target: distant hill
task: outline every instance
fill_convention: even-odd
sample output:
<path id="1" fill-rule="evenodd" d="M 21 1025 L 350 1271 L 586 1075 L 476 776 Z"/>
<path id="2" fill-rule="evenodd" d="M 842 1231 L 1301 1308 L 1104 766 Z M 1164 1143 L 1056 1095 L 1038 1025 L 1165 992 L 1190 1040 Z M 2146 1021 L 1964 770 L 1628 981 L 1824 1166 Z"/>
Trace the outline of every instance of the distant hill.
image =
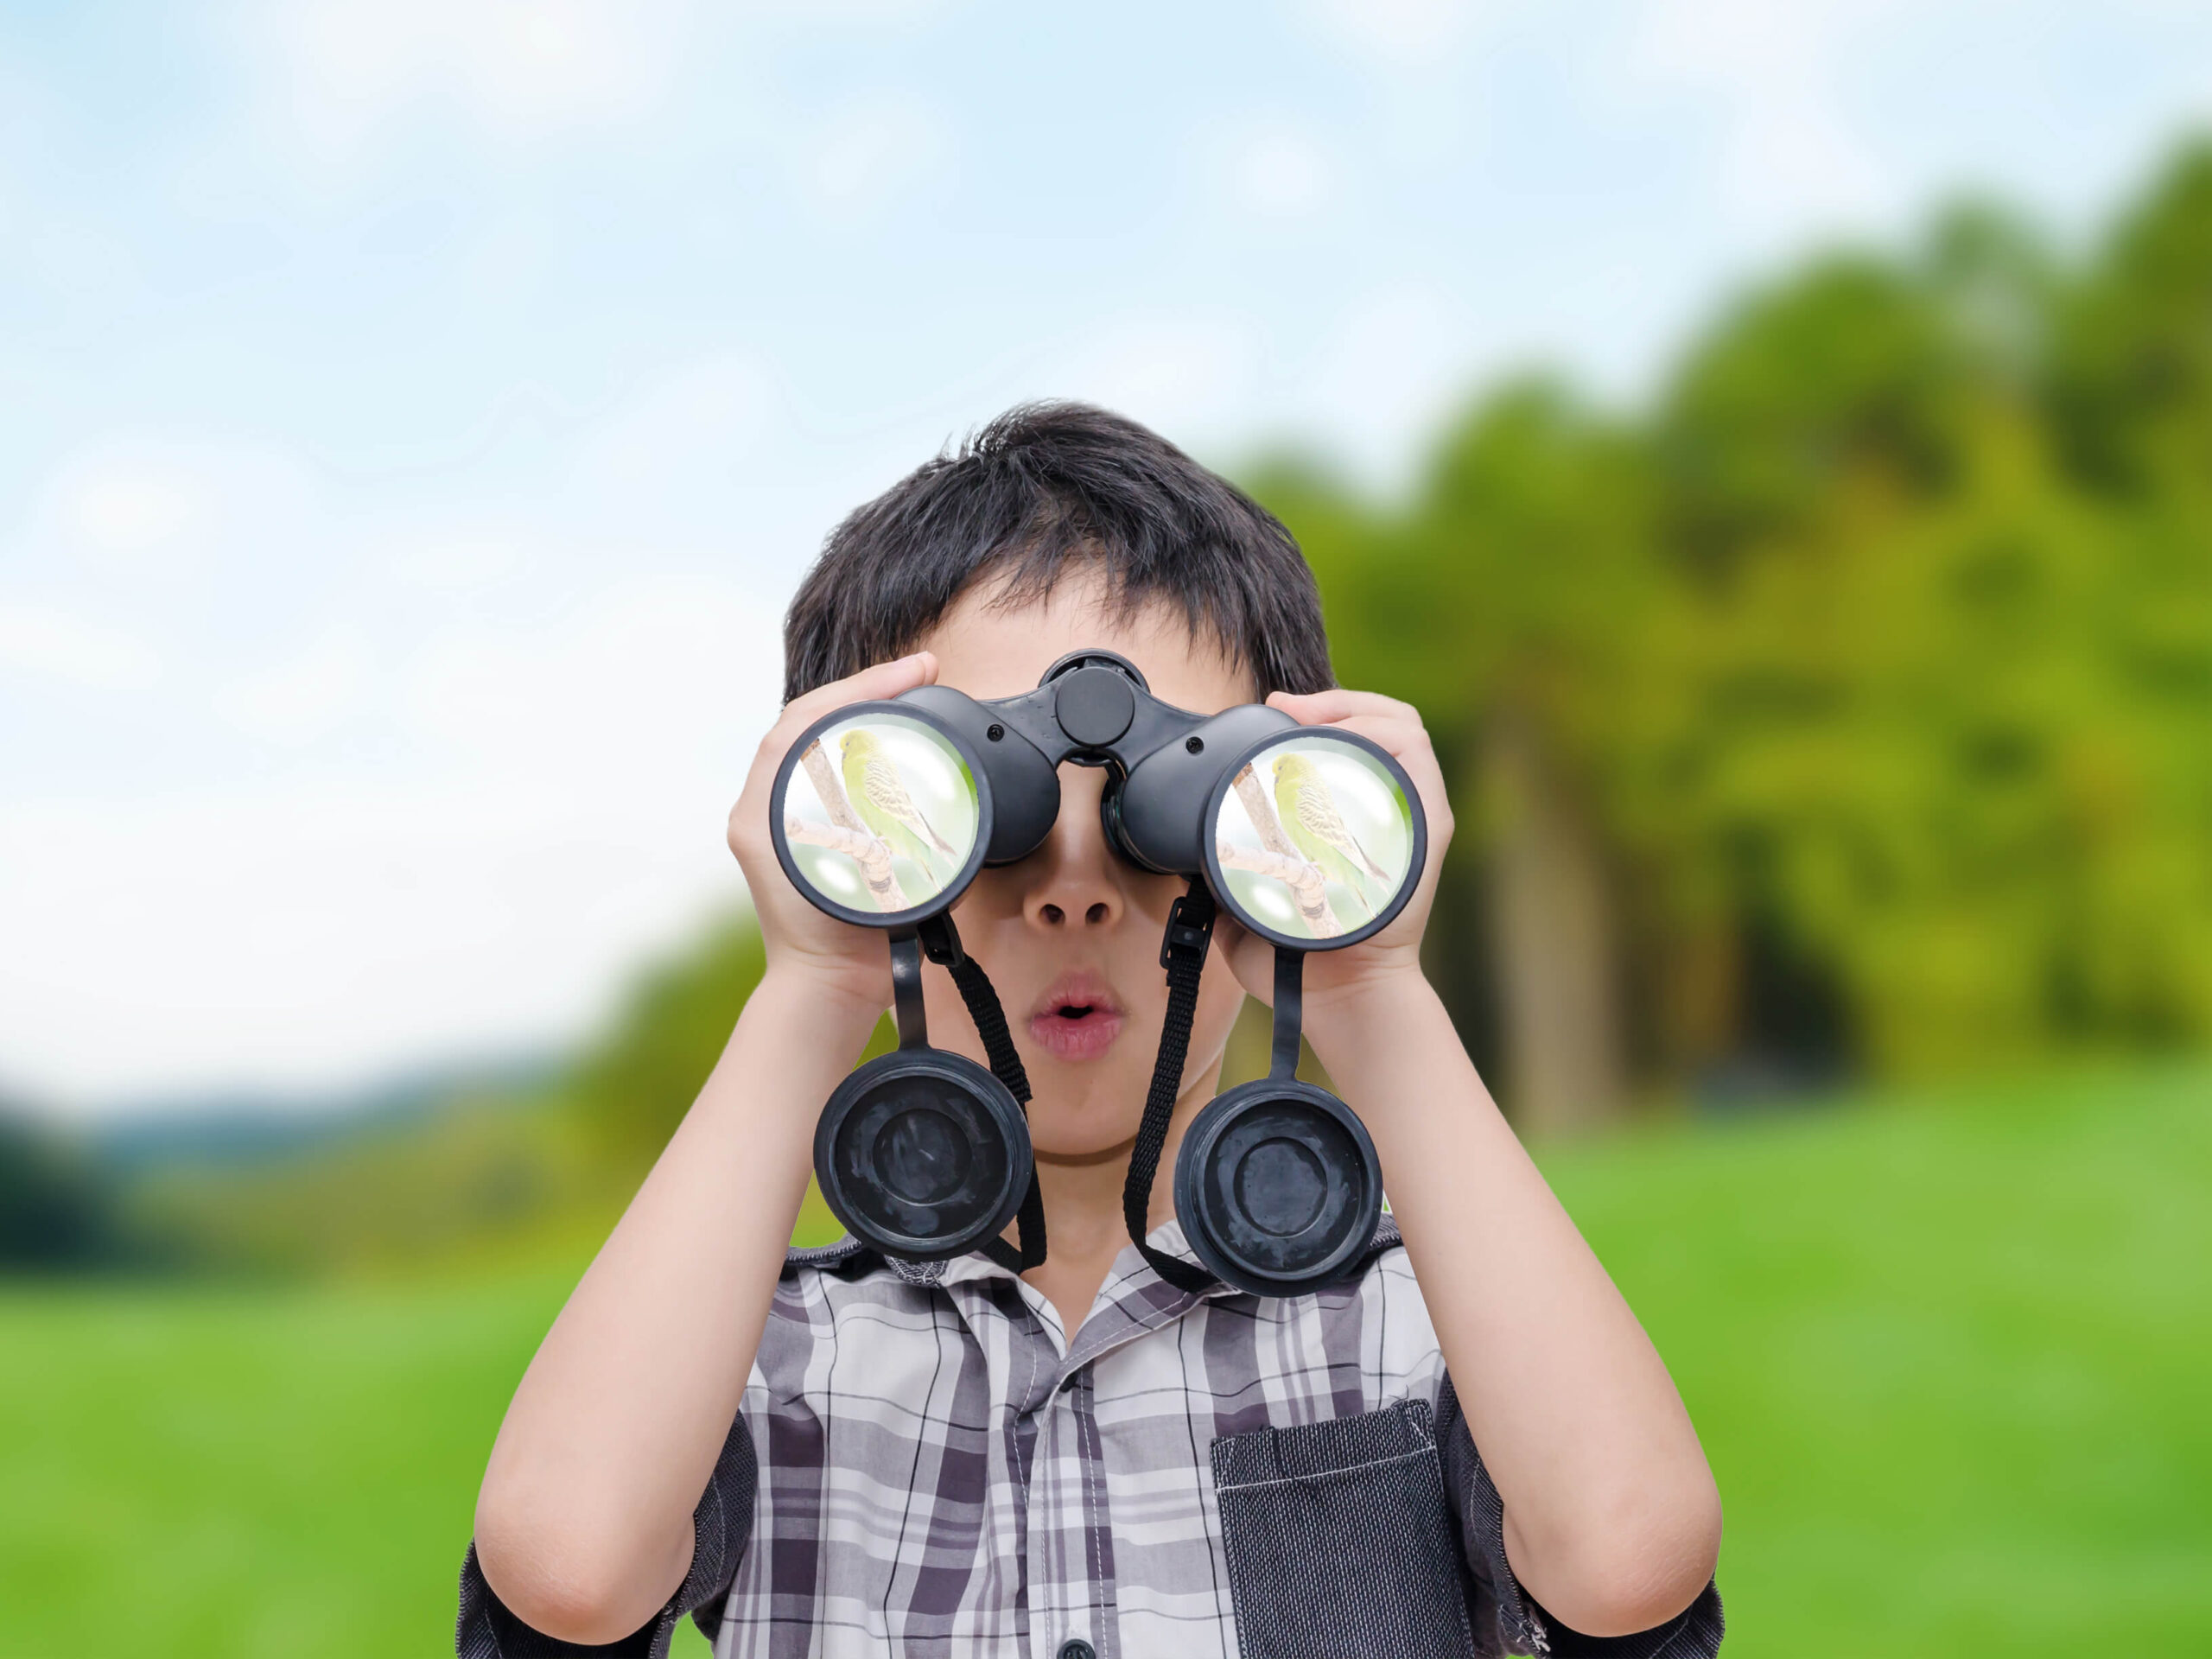
<path id="1" fill-rule="evenodd" d="M 250 1163 L 290 1156 L 429 1120 L 463 1096 L 526 1098 L 545 1094 L 563 1071 L 563 1058 L 542 1052 L 419 1068 L 365 1086 L 313 1094 L 239 1090 L 148 1101 L 92 1128 L 87 1138 L 90 1151 L 102 1167 L 126 1179 L 160 1166 Z"/>

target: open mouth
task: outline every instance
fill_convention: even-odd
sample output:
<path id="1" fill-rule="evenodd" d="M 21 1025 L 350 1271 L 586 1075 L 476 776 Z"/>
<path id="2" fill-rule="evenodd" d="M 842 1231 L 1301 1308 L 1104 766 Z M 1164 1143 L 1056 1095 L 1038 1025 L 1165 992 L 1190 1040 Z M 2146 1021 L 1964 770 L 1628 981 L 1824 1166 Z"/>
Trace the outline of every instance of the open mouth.
<path id="1" fill-rule="evenodd" d="M 1124 1023 L 1123 1013 L 1108 988 L 1093 975 L 1065 976 L 1041 1000 L 1027 1024 L 1031 1036 L 1040 1048 L 1063 1060 L 1088 1060 L 1102 1055 L 1119 1034 Z"/>

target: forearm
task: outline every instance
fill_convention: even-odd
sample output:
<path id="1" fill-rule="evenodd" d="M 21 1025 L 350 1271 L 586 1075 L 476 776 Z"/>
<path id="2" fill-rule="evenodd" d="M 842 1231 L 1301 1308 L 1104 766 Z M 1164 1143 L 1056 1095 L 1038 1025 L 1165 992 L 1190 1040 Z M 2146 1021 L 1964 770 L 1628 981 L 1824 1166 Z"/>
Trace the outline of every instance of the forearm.
<path id="1" fill-rule="evenodd" d="M 1620 1635 L 1661 1622 L 1687 1605 L 1710 1576 L 1720 1526 L 1718 1497 L 1699 1442 L 1671 1379 L 1641 1326 L 1495 1106 L 1428 982 L 1413 975 L 1313 1011 L 1306 1026 L 1318 1055 L 1375 1137 L 1393 1207 L 1471 1431 L 1506 1505 L 1508 1554 L 1522 1584 L 1570 1626 L 1592 1635 Z"/>
<path id="2" fill-rule="evenodd" d="M 645 1623 L 682 1582 L 691 1558 L 691 1514 L 728 1433 L 759 1345 L 810 1164 L 810 1138 L 817 1111 L 864 1041 L 876 1014 L 772 973 L 753 995 L 699 1096 L 546 1337 L 518 1389 L 496 1441 L 479 1500 L 475 1533 L 480 1561 L 494 1591 L 524 1622 L 567 1641 L 610 1642 Z"/>

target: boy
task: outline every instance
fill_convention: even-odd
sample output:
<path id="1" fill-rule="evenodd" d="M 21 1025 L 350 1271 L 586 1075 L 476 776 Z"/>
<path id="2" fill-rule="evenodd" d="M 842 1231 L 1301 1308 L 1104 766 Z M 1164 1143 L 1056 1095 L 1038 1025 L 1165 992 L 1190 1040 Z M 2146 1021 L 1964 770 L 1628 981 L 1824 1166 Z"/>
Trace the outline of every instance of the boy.
<path id="1" fill-rule="evenodd" d="M 1414 709 L 1332 685 L 1315 584 L 1287 531 L 1249 499 L 1135 423 L 1077 405 L 1019 408 L 854 514 L 833 533 L 786 620 L 787 708 L 760 747 L 728 831 L 757 906 L 769 965 L 696 1102 L 531 1362 L 493 1446 L 461 1586 L 461 1654 L 663 1653 L 685 1611 L 730 1656 L 902 1653 L 1065 1659 L 1241 1655 L 1712 1654 L 1719 1644 L 1718 1496 L 1693 1428 L 1657 1354 L 1494 1107 L 1419 967 L 1418 949 L 1452 823 L 1438 768 Z M 961 938 L 998 988 L 1035 1095 L 1028 1112 L 1050 1256 L 1019 1276 L 981 1253 L 926 1266 L 885 1259 L 853 1243 L 787 1254 L 819 1112 L 892 998 L 884 938 L 817 912 L 790 886 L 769 846 L 767 792 L 791 741 L 830 709 L 939 681 L 984 699 L 1028 691 L 1054 659 L 1081 646 L 1121 652 L 1165 701 L 1203 713 L 1264 698 L 1306 724 L 1340 724 L 1391 751 L 1420 789 L 1431 836 L 1425 875 L 1401 915 L 1369 942 L 1307 959 L 1304 1032 L 1376 1142 L 1393 1206 L 1351 1277 L 1306 1296 L 1257 1299 L 1218 1283 L 1178 1291 L 1145 1264 L 1125 1232 L 1121 1195 L 1167 1001 L 1158 953 L 1179 878 L 1141 872 L 1110 854 L 1099 825 L 1100 772 L 1063 766 L 1060 817 L 1037 853 L 978 876 L 954 911 Z M 1203 978 L 1173 1134 L 1210 1099 L 1243 998 L 1272 995 L 1271 949 L 1223 917 Z M 982 1047 L 948 974 L 932 966 L 925 985 L 933 1041 L 982 1062 Z M 1195 1264 L 1160 1180 L 1147 1242 Z"/>

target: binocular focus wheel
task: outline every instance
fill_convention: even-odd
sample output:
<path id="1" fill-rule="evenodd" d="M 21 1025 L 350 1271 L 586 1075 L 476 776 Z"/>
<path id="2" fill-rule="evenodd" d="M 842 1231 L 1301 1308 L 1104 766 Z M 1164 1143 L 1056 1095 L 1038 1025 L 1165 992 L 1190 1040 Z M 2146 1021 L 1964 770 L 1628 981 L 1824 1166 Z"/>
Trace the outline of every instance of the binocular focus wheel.
<path id="1" fill-rule="evenodd" d="M 1240 1086 L 1211 1102 L 1195 1118 L 1177 1156 L 1175 1203 L 1187 1239 L 1205 1266 L 1224 1281 L 1258 1296 L 1303 1294 L 1342 1275 L 1371 1239 L 1380 1216 L 1382 1191 L 1377 1156 L 1364 1127 L 1346 1104 L 1318 1087 L 1287 1079 L 1266 1079 Z"/>
<path id="2" fill-rule="evenodd" d="M 813 1151 L 817 1178 L 830 1210 L 855 1238 L 889 1255 L 923 1261 L 956 1257 L 1000 1235 L 1014 1217 L 1031 1178 L 1032 1154 L 1026 1122 L 1012 1092 L 990 1071 L 958 1055 L 917 1048 L 884 1056 L 855 1071 L 835 1090 L 817 1124 Z"/>

